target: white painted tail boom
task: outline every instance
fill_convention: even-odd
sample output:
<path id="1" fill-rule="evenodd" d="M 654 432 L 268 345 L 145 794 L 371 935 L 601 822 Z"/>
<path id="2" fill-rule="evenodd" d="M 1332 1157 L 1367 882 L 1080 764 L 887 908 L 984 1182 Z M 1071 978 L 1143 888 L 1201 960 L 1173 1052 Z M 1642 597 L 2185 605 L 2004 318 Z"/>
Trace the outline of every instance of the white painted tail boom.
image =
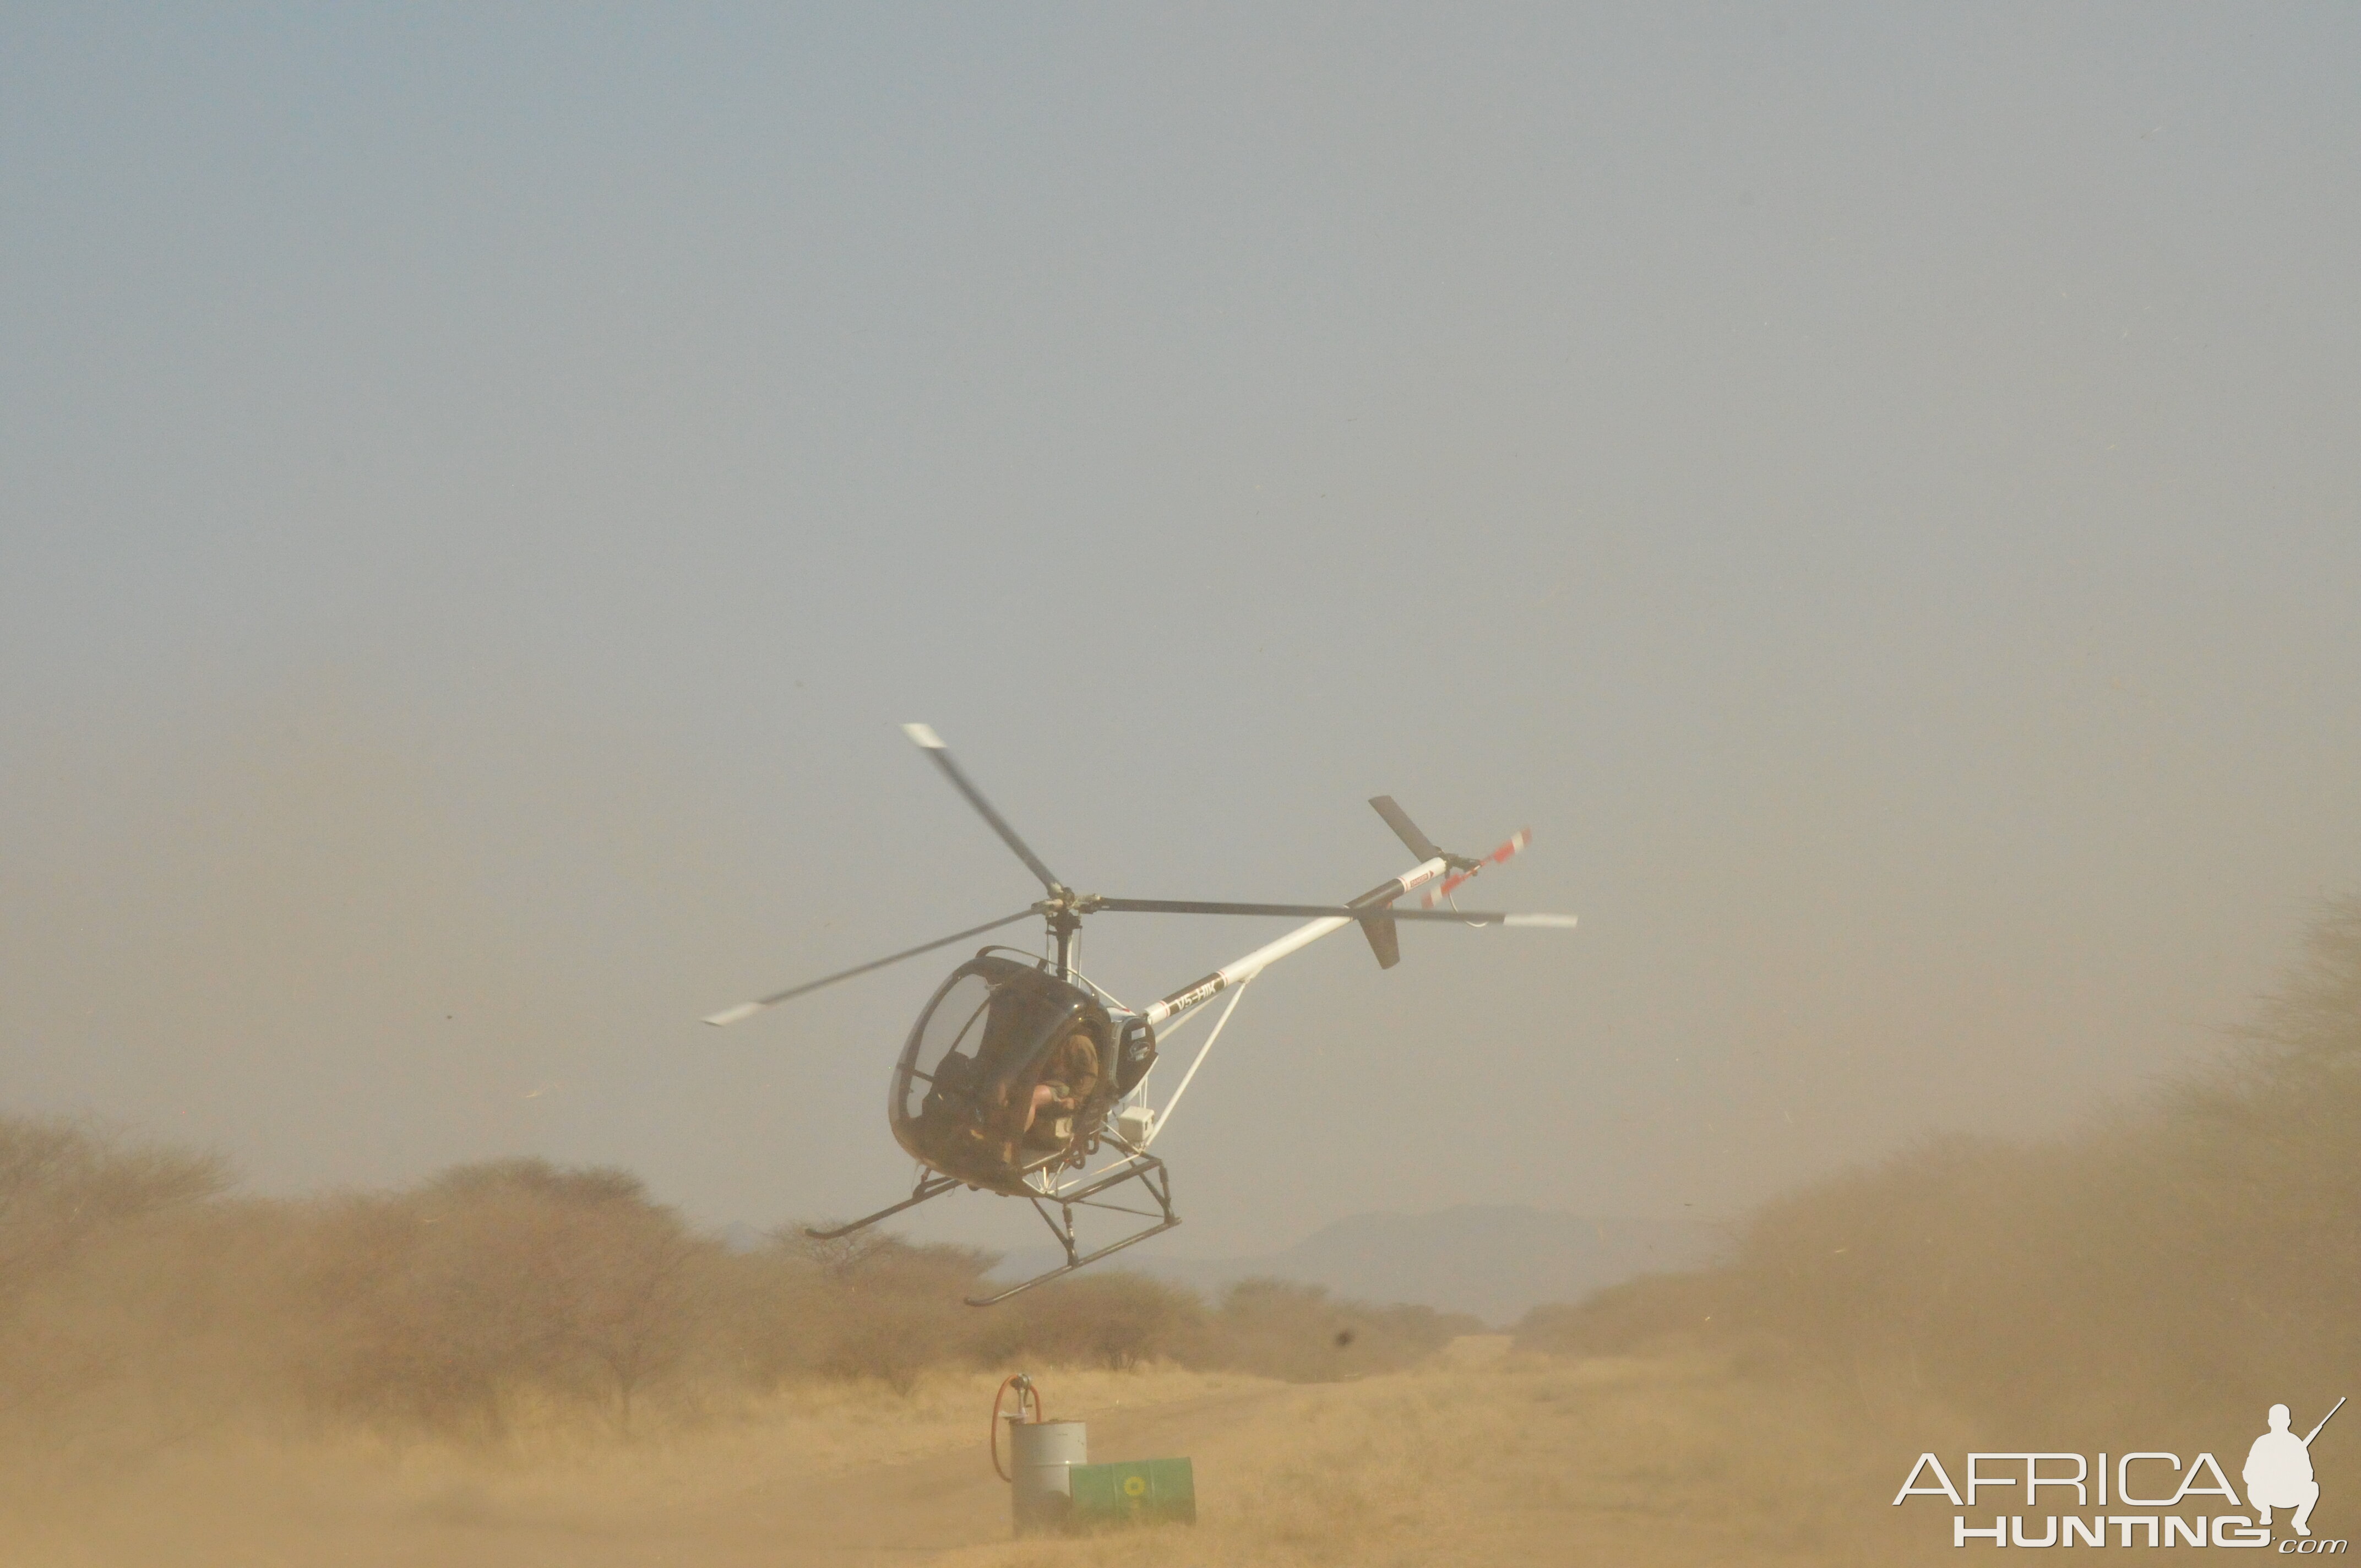
<path id="1" fill-rule="evenodd" d="M 1143 1016 L 1153 1026 L 1193 1007 L 1224 989 L 1246 982 L 1270 965 L 1325 937 L 1357 923 L 1350 917 L 1326 916 L 1309 921 L 1282 937 L 1239 958 L 1195 983 L 1148 1006 Z M 1395 899 L 1443 876 L 1449 868 L 1445 860 L 1436 856 L 1354 901 L 1378 913 Z"/>

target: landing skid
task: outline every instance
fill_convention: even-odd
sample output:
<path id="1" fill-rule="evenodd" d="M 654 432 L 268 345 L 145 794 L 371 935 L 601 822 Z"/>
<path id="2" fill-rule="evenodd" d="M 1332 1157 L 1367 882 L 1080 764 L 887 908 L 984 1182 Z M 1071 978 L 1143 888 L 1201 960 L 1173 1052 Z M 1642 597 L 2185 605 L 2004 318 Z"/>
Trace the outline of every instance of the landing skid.
<path id="1" fill-rule="evenodd" d="M 838 1239 L 865 1229 L 884 1219 L 917 1206 L 962 1185 L 958 1179 L 930 1173 L 921 1179 L 910 1198 L 841 1226 L 832 1227 L 804 1227 L 804 1234 L 812 1239 L 825 1241 Z"/>
<path id="2" fill-rule="evenodd" d="M 1068 1263 L 988 1297 L 966 1297 L 966 1304 L 975 1307 L 991 1306 L 1074 1271 L 1177 1226 L 1180 1222 L 1171 1206 L 1170 1179 L 1162 1161 L 1145 1155 L 1135 1155 L 1130 1160 L 1076 1188 L 1031 1197 L 1032 1204 L 1067 1255 Z M 1132 1214 L 1159 1222 L 1133 1234 L 1085 1255 L 1079 1254 L 1074 1234 L 1074 1209 L 1079 1206 Z M 1156 1202 L 1160 1214 L 1095 1201 L 1099 1195 L 1136 1179 Z M 1052 1220 L 1049 1206 L 1054 1202 L 1060 1211 L 1060 1217 Z"/>

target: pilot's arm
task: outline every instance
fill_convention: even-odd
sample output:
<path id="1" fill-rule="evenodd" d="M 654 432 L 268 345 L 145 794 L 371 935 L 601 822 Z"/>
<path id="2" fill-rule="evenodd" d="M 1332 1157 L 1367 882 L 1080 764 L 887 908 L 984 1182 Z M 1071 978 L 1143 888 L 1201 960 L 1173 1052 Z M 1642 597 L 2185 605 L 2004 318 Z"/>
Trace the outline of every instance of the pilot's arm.
<path id="1" fill-rule="evenodd" d="M 1067 1078 L 1073 1104 L 1078 1107 L 1089 1099 L 1097 1087 L 1100 1077 L 1097 1048 L 1088 1033 L 1078 1031 L 1071 1037 Z"/>

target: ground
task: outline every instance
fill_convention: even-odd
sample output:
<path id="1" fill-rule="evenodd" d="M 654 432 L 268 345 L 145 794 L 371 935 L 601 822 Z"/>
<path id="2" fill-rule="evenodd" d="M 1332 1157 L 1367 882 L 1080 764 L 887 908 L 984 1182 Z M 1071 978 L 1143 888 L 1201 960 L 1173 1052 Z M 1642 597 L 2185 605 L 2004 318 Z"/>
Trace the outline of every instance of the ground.
<path id="1" fill-rule="evenodd" d="M 477 1449 L 193 1436 L 116 1472 L 16 1493 L 8 1561 L 30 1568 L 611 1568 L 940 1564 L 947 1568 L 1292 1568 L 1298 1564 L 1834 1563 L 1951 1555 L 1945 1518 L 1897 1537 L 1883 1472 L 1862 1464 L 1827 1410 L 1740 1378 L 1711 1360 L 1571 1361 L 1510 1354 L 1505 1339 L 1463 1340 L 1429 1365 L 1362 1381 L 1310 1387 L 1159 1368 L 1124 1373 L 1038 1370 L 1052 1417 L 1087 1420 L 1093 1458 L 1192 1457 L 1202 1522 L 1088 1540 L 1011 1542 L 1007 1495 L 984 1453 L 991 1377 L 943 1377 L 908 1392 L 833 1387 L 744 1416 L 622 1442 L 564 1427 L 520 1436 L 496 1455 Z"/>

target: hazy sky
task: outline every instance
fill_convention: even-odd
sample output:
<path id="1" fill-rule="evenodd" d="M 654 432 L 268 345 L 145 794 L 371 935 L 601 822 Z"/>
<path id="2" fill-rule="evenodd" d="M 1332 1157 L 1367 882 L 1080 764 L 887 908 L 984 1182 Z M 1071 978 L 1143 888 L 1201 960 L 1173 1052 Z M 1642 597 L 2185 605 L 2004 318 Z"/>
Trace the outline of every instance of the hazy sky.
<path id="1" fill-rule="evenodd" d="M 2058 1128 L 2210 1049 L 2287 957 L 2314 901 L 2361 881 L 2361 14 L 2347 5 L 2009 7 L 638 7 L 0 8 L 0 1105 L 93 1114 L 225 1149 L 263 1191 L 403 1181 L 451 1160 L 516 1152 L 625 1165 L 708 1221 L 861 1212 L 907 1185 L 882 1115 L 886 1065 L 947 962 L 919 961 L 721 1033 L 694 1021 L 724 1003 L 1021 907 L 1038 890 L 896 730 L 927 719 L 1068 881 L 1126 896 L 1323 899 L 1354 894 L 1407 861 L 1363 799 L 1384 790 L 1455 849 L 1536 835 L 1483 900 L 1581 915 L 1575 935 L 1411 930 L 1390 973 L 1348 932 L 1257 983 L 1168 1137 L 1190 1251 L 1277 1245 L 1345 1212 L 1510 1200 L 1604 1213 L 1715 1214 L 1932 1131 Z M 1152 997 L 1278 933 L 1272 923 L 1104 918 L 1087 936 L 1088 967 L 1120 995 Z M 972 1195 L 929 1210 L 918 1234 L 1008 1243 L 1032 1221 Z"/>

